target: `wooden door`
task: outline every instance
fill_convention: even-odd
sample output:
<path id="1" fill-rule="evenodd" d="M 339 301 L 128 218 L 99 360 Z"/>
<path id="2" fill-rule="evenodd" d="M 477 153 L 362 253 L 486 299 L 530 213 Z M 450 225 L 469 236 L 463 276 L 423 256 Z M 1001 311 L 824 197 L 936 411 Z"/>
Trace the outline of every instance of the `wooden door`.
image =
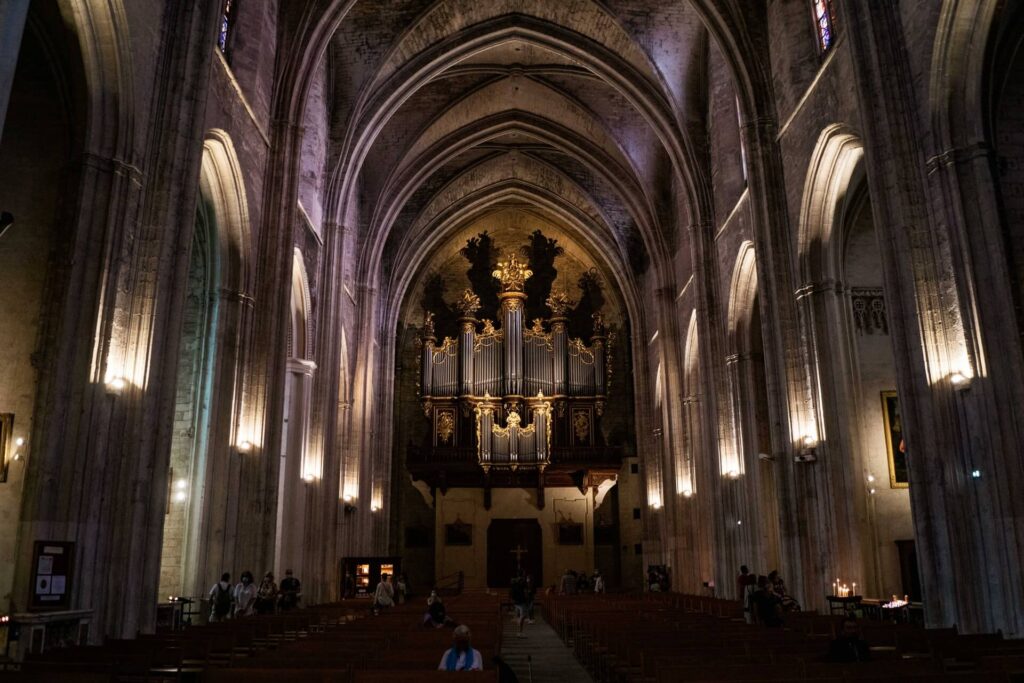
<path id="1" fill-rule="evenodd" d="M 511 581 L 521 567 L 533 576 L 535 587 L 544 585 L 542 573 L 543 561 L 542 554 L 543 548 L 541 527 L 537 519 L 494 519 L 490 524 L 487 534 L 487 552 L 488 562 L 487 585 L 493 588 L 506 588 L 511 585 Z"/>

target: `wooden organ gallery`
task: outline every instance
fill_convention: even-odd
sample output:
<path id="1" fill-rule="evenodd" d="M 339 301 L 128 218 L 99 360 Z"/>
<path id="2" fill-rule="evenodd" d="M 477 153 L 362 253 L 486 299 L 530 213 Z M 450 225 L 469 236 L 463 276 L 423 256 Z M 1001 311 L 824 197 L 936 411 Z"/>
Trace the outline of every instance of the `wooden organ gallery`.
<path id="1" fill-rule="evenodd" d="M 611 380 L 611 356 L 615 335 L 607 333 L 601 312 L 594 312 L 590 343 L 569 336 L 567 314 L 574 303 L 565 292 L 551 292 L 545 303 L 552 313 L 548 319 L 534 318 L 528 327 L 524 282 L 534 273 L 514 254 L 500 263 L 492 276 L 500 282 L 498 324 L 477 318 L 481 298 L 468 288 L 457 303 L 459 336 L 436 339 L 432 311 L 425 314 L 420 363 L 420 394 L 426 418 L 430 420 L 429 443 L 409 446 L 408 467 L 414 476 L 445 492 L 450 487 L 483 487 L 485 508 L 490 509 L 491 489 L 505 487 L 535 487 L 537 508 L 545 507 L 544 488 L 574 486 L 582 492 L 617 476 L 621 462 L 621 449 L 607 445 L 600 426 Z"/>

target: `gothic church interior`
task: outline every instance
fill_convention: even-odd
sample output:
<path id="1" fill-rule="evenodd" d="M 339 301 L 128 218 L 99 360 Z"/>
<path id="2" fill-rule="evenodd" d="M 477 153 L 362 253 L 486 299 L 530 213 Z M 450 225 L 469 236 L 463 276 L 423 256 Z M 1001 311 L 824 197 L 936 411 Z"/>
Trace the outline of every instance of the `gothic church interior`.
<path id="1" fill-rule="evenodd" d="M 825 610 L 836 580 L 869 597 L 909 596 L 931 627 L 1024 636 L 1024 75 L 1024 3 L 1019 0 L 205 0 L 193 2 L 5 0 L 0 15 L 0 616 L 56 607 L 88 614 L 90 643 L 151 633 L 167 596 L 202 596 L 224 571 L 296 571 L 309 604 L 339 600 L 345 558 L 395 557 L 418 587 L 458 579 L 472 589 L 507 588 L 514 566 L 527 566 L 541 585 L 555 584 L 565 569 L 600 570 L 615 590 L 641 591 L 650 565 L 669 567 L 674 592 L 731 595 L 738 566 L 779 570 L 803 608 Z M 39 594 L 40 553 L 60 549 L 65 574 Z"/>

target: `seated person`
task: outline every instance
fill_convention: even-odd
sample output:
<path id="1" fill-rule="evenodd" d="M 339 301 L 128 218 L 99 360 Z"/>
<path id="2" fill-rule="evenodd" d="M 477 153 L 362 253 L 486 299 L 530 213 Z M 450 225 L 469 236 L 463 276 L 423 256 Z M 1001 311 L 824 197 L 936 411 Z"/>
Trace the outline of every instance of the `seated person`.
<path id="1" fill-rule="evenodd" d="M 453 632 L 453 647 L 446 651 L 441 659 L 438 670 L 445 671 L 477 671 L 482 670 L 482 657 L 479 651 L 471 648 L 471 631 L 466 625 L 460 625 Z"/>
<path id="2" fill-rule="evenodd" d="M 835 639 L 831 642 L 826 657 L 827 661 L 841 663 L 860 662 L 867 661 L 870 657 L 869 645 L 862 639 L 860 628 L 856 620 L 850 616 L 843 620 L 841 630 Z"/>
<path id="3" fill-rule="evenodd" d="M 428 607 L 423 620 L 423 625 L 427 627 L 441 628 L 454 623 L 452 619 L 447 615 L 445 606 L 435 589 L 431 593 L 427 600 Z"/>

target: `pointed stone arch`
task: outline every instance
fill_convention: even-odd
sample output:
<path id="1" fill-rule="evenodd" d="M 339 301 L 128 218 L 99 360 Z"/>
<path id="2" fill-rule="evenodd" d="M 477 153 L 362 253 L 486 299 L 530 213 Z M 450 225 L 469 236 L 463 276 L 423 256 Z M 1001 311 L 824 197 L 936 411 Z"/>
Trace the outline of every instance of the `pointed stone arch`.
<path id="1" fill-rule="evenodd" d="M 204 140 L 201 167 L 201 189 L 209 198 L 215 213 L 218 228 L 217 235 L 220 250 L 223 287 L 240 296 L 249 297 L 252 291 L 253 262 L 250 220 L 243 172 L 230 135 L 222 129 L 211 129 Z"/>
<path id="2" fill-rule="evenodd" d="M 312 320 L 312 308 L 308 277 L 302 252 L 297 247 L 294 249 L 292 275 L 291 316 L 292 323 L 288 335 L 288 358 L 307 359 L 312 357 L 312 343 L 313 337 Z"/>
<path id="3" fill-rule="evenodd" d="M 840 282 L 842 275 L 842 249 L 844 236 L 840 229 L 841 219 L 852 189 L 856 188 L 864 178 L 863 158 L 864 154 L 863 144 L 855 133 L 845 125 L 834 124 L 825 128 L 818 138 L 805 181 L 798 228 L 798 250 L 799 272 L 804 286 Z"/>

